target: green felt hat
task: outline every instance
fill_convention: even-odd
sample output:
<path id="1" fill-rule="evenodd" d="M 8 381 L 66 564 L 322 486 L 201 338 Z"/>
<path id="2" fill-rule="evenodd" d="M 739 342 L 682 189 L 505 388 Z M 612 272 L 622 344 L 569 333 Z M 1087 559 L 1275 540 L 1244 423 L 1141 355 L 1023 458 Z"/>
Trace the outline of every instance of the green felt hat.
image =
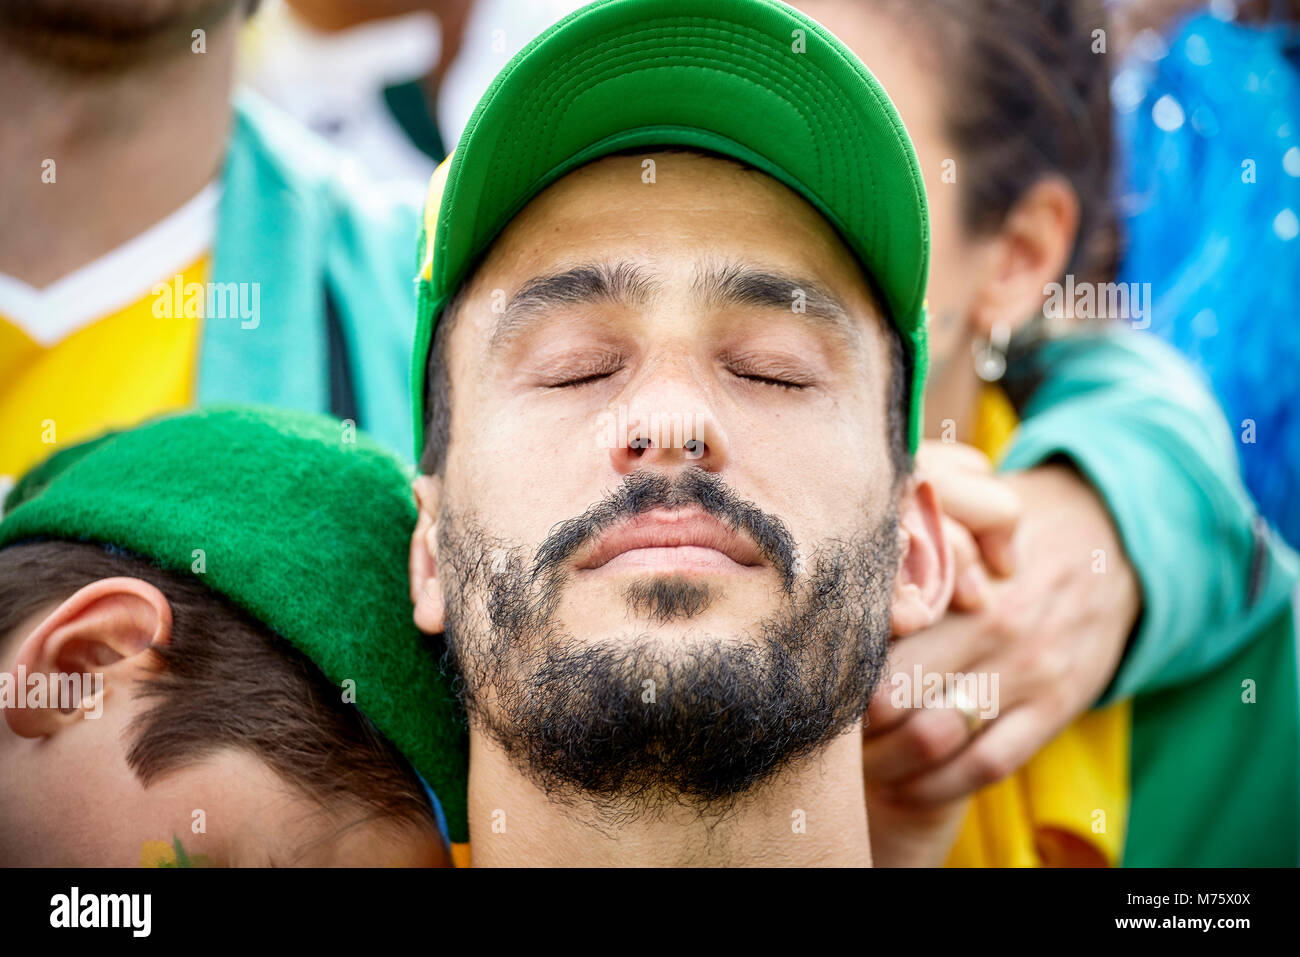
<path id="1" fill-rule="evenodd" d="M 503 69 L 477 106 L 453 154 L 433 177 L 420 242 L 419 300 L 412 378 L 417 462 L 423 450 L 425 372 L 434 324 L 477 260 L 524 205 L 551 184 L 579 166 L 620 150 L 660 147 L 696 148 L 735 158 L 779 180 L 814 206 L 835 228 L 875 282 L 913 360 L 909 441 L 914 452 L 921 436 L 923 391 L 927 360 L 924 302 L 929 252 L 928 219 L 923 181 L 908 134 L 881 86 L 851 51 L 815 21 L 775 0 L 598 0 L 558 22 L 530 43 Z"/>
<path id="2" fill-rule="evenodd" d="M 312 660 L 332 683 L 355 682 L 355 705 L 401 750 L 438 796 L 452 841 L 467 841 L 467 733 L 451 688 L 438 667 L 441 643 L 421 634 L 413 624 L 406 562 L 416 517 L 407 468 L 374 441 L 326 416 L 250 407 L 214 407 L 162 418 L 61 451 L 29 473 L 10 492 L 0 530 L 0 548 L 32 539 L 95 542 L 122 547 L 176 573 L 191 574 L 269 627 Z"/>

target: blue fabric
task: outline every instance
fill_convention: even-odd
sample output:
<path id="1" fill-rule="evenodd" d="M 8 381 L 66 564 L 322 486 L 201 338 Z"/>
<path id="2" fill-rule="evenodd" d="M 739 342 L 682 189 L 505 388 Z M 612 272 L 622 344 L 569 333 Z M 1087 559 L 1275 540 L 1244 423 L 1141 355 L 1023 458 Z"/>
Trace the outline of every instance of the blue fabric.
<path id="1" fill-rule="evenodd" d="M 1119 280 L 1151 283 L 1154 302 L 1150 331 L 1173 344 L 1206 373 L 1234 431 L 1246 485 L 1266 516 L 1293 545 L 1300 545 L 1300 298 L 1300 65 L 1300 30 L 1238 26 L 1205 14 L 1186 20 L 1169 38 L 1167 52 L 1142 45 L 1116 76 L 1113 87 L 1121 161 L 1121 208 L 1130 242 Z"/>
<path id="2" fill-rule="evenodd" d="M 419 773 L 412 767 L 412 771 L 418 779 L 431 803 L 443 843 L 449 853 L 451 843 L 445 815 L 441 804 L 436 794 Z"/>
<path id="3" fill-rule="evenodd" d="M 212 267 L 212 282 L 258 283 L 260 314 L 256 323 L 216 318 L 205 321 L 199 364 L 198 389 L 200 403 L 228 401 L 265 404 L 317 412 L 330 412 L 325 303 L 326 283 L 336 298 L 348 348 L 361 421 L 365 429 L 409 462 L 412 432 L 409 377 L 415 313 L 414 256 L 420 212 L 417 206 L 376 190 L 350 174 L 347 159 L 298 124 L 248 93 L 239 98 L 224 173 Z"/>

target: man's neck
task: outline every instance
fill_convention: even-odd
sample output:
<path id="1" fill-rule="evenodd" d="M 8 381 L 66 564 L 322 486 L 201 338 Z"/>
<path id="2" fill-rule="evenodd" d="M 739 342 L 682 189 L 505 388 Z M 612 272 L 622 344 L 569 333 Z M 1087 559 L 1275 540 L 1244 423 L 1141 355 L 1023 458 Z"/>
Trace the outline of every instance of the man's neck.
<path id="1" fill-rule="evenodd" d="M 780 773 L 773 781 L 758 786 L 719 820 L 680 807 L 643 815 L 622 824 L 604 819 L 599 805 L 580 800 L 571 804 L 554 802 L 510 764 L 501 750 L 476 728 L 471 733 L 469 808 L 473 865 L 483 866 L 871 866 L 861 759 L 861 726 L 837 738 L 814 757 Z"/>
<path id="2" fill-rule="evenodd" d="M 236 10 L 221 22 L 205 25 L 205 53 L 193 52 L 190 34 L 172 36 L 124 69 L 87 72 L 32 53 L 23 39 L 0 32 L 0 87 L 6 91 L 6 103 L 0 114 L 0 168 L 5 174 L 0 204 L 0 271 L 40 288 L 107 253 L 178 209 L 217 175 L 223 161 L 230 120 L 230 98 L 239 15 Z"/>

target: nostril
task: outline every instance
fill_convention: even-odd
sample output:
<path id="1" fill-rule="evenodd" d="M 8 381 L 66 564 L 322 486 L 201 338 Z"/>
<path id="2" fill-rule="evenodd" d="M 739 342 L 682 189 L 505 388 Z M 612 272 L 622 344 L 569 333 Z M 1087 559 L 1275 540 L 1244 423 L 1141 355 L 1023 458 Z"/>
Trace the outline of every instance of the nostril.
<path id="1" fill-rule="evenodd" d="M 683 447 L 688 458 L 700 458 L 704 453 L 706 447 L 704 441 L 697 439 L 690 439 L 684 442 Z"/>
<path id="2" fill-rule="evenodd" d="M 651 447 L 651 442 L 649 438 L 638 436 L 630 440 L 628 444 L 629 449 L 639 452 L 647 450 Z"/>

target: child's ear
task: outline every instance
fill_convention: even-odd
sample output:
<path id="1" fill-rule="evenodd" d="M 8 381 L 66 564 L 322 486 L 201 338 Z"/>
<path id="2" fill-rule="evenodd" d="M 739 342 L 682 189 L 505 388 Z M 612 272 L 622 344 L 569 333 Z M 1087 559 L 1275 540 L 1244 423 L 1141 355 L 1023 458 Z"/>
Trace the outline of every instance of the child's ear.
<path id="1" fill-rule="evenodd" d="M 438 570 L 436 551 L 438 531 L 438 507 L 440 492 L 440 482 L 436 476 L 420 475 L 412 482 L 418 508 L 417 524 L 412 535 L 409 560 L 410 595 L 414 608 L 414 621 L 418 628 L 427 634 L 441 634 L 444 628 L 445 608 Z"/>
<path id="2" fill-rule="evenodd" d="M 893 634 L 897 637 L 921 630 L 939 620 L 948 608 L 955 585 L 955 567 L 951 547 L 944 532 L 943 517 L 933 486 L 922 477 L 910 480 L 900 503 L 899 526 L 900 555 L 892 599 Z"/>
<path id="3" fill-rule="evenodd" d="M 14 663 L 15 673 L 27 675 L 27 687 L 16 685 L 25 697 L 35 675 L 45 676 L 48 691 L 37 707 L 5 708 L 5 719 L 10 729 L 21 737 L 46 737 L 88 716 L 98 716 L 110 692 L 158 672 L 163 664 L 151 649 L 170 641 L 173 627 L 170 603 L 158 588 L 143 580 L 126 577 L 100 579 L 80 589 L 42 620 L 20 643 Z M 50 675 L 103 676 L 82 687 L 82 702 L 60 701 L 60 682 L 49 685 Z"/>

